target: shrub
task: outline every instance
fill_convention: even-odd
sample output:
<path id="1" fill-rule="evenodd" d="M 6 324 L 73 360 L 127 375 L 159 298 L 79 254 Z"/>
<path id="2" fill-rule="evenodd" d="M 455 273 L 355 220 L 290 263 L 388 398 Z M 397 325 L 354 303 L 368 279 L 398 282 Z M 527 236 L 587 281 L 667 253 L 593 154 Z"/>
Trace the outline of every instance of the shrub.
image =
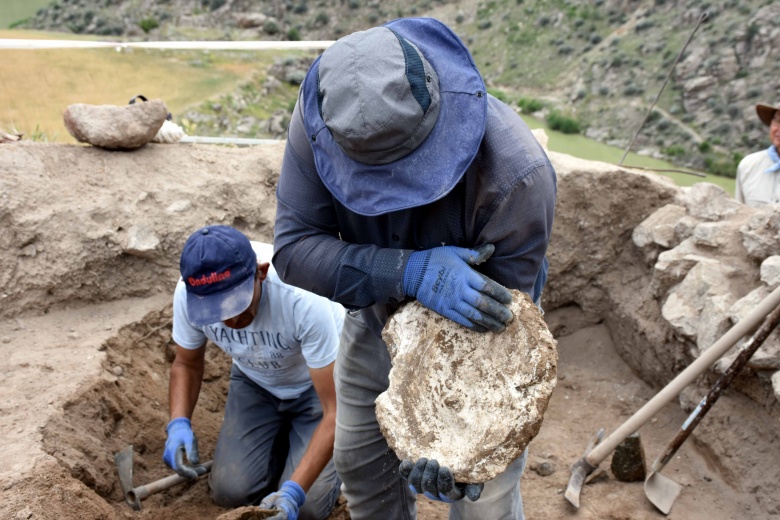
<path id="1" fill-rule="evenodd" d="M 702 141 L 702 142 L 698 144 L 698 148 L 701 153 L 708 153 L 712 148 L 711 144 L 707 141 Z"/>
<path id="2" fill-rule="evenodd" d="M 287 31 L 286 37 L 288 41 L 300 41 L 300 38 L 301 39 L 299 30 L 296 28 L 292 28 Z"/>
<path id="3" fill-rule="evenodd" d="M 538 17 L 536 21 L 536 25 L 543 27 L 547 26 L 551 22 L 551 18 L 550 17 L 546 15 L 541 15 L 543 16 Z"/>
<path id="4" fill-rule="evenodd" d="M 492 22 L 489 20 L 481 20 L 478 24 L 478 29 L 483 30 L 489 29 L 492 25 Z"/>
<path id="5" fill-rule="evenodd" d="M 714 156 L 711 155 L 704 158 L 705 169 L 710 173 L 720 176 L 731 178 L 736 178 L 736 169 L 742 157 L 741 154 L 734 153 L 736 154 L 729 156 L 718 155 Z"/>
<path id="6" fill-rule="evenodd" d="M 648 115 L 647 119 L 647 123 L 651 123 L 656 121 L 660 119 L 661 118 L 661 114 L 658 110 L 654 110 Z"/>
<path id="7" fill-rule="evenodd" d="M 150 31 L 159 27 L 159 23 L 156 18 L 152 17 L 148 17 L 140 21 L 139 24 L 140 28 L 145 32 L 143 33 L 149 33 Z"/>
<path id="8" fill-rule="evenodd" d="M 210 0 L 209 5 L 210 10 L 213 11 L 218 9 L 223 6 L 226 2 L 228 0 Z"/>
<path id="9" fill-rule="evenodd" d="M 636 32 L 640 32 L 644 30 L 646 30 L 654 26 L 655 24 L 652 20 L 646 19 L 641 21 L 636 24 L 635 29 Z"/>
<path id="10" fill-rule="evenodd" d="M 551 111 L 546 118 L 548 126 L 553 130 L 559 131 L 566 134 L 577 134 L 581 132 L 580 124 L 574 119 L 559 113 L 555 111 Z"/>
<path id="11" fill-rule="evenodd" d="M 272 20 L 267 20 L 264 24 L 263 26 L 263 30 L 266 34 L 270 35 L 274 35 L 278 33 L 279 31 L 279 26 Z"/>
<path id="12" fill-rule="evenodd" d="M 624 95 L 629 96 L 635 96 L 640 95 L 644 93 L 644 89 L 642 87 L 636 86 L 632 84 L 630 84 L 625 87 L 624 91 Z"/>
<path id="13" fill-rule="evenodd" d="M 318 25 L 325 25 L 329 23 L 329 18 L 328 14 L 324 12 L 321 12 L 316 15 L 315 20 L 315 24 Z"/>
<path id="14" fill-rule="evenodd" d="M 530 114 L 536 112 L 540 110 L 544 107 L 543 103 L 539 100 L 532 98 L 527 98 L 521 97 L 518 101 L 518 105 L 523 113 Z"/>
<path id="15" fill-rule="evenodd" d="M 673 145 L 663 149 L 662 152 L 666 155 L 671 157 L 675 157 L 684 155 L 686 151 L 682 146 L 677 145 Z"/>
<path id="16" fill-rule="evenodd" d="M 463 23 L 465 19 L 465 16 L 462 14 L 460 13 L 456 16 L 455 21 L 458 25 L 459 24 Z"/>

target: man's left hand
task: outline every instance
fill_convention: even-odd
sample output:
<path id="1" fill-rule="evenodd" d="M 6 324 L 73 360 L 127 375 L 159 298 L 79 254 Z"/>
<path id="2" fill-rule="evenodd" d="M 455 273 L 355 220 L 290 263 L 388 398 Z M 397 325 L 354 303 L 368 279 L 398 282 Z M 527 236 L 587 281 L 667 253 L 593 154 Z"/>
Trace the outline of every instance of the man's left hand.
<path id="1" fill-rule="evenodd" d="M 267 509 L 275 509 L 281 511 L 276 515 L 268 520 L 297 520 L 299 509 L 305 501 L 305 492 L 296 482 L 289 480 L 282 484 L 279 490 L 266 496 L 261 502 L 259 507 Z"/>
<path id="2" fill-rule="evenodd" d="M 408 481 L 410 487 L 415 493 L 422 494 L 432 500 L 450 503 L 461 500 L 464 496 L 473 501 L 479 500 L 484 484 L 467 484 L 455 482 L 454 477 L 450 469 L 445 466 L 440 466 L 437 460 L 422 458 L 413 463 L 410 459 L 404 459 L 401 463 L 399 469 L 401 476 Z"/>

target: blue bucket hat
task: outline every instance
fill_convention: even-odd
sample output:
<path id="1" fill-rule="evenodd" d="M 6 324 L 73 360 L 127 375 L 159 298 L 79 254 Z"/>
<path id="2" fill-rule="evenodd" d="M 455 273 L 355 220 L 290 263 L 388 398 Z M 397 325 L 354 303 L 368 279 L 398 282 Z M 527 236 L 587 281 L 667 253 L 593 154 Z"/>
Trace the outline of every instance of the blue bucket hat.
<path id="1" fill-rule="evenodd" d="M 188 319 L 193 325 L 202 326 L 220 322 L 235 317 L 247 309 L 252 301 L 257 260 L 256 255 L 247 237 L 234 228 L 226 226 L 208 226 L 197 231 L 190 236 L 185 244 L 180 260 L 180 272 L 186 287 Z"/>
<path id="2" fill-rule="evenodd" d="M 487 99 L 484 82 L 469 52 L 454 32 L 438 20 L 427 18 L 406 18 L 341 38 L 321 55 L 309 69 L 302 88 L 304 122 L 320 178 L 334 197 L 351 211 L 368 217 L 424 205 L 440 199 L 452 190 L 476 155 L 484 134 L 487 110 Z"/>

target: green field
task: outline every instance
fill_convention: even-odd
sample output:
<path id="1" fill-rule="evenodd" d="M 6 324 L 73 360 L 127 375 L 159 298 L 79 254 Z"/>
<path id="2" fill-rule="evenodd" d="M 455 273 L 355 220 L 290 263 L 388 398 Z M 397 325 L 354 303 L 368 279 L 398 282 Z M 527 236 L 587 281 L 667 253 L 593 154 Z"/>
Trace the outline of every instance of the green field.
<path id="1" fill-rule="evenodd" d="M 532 117 L 523 115 L 523 119 L 531 129 L 544 128 L 549 137 L 548 148 L 552 151 L 566 154 L 585 159 L 618 164 L 623 155 L 624 150 L 587 138 L 581 135 L 572 135 L 550 130 L 544 122 Z M 735 184 L 735 179 L 711 175 L 700 177 L 683 173 L 669 172 L 657 172 L 673 179 L 679 186 L 690 186 L 699 182 L 708 182 L 720 186 L 733 195 Z M 669 169 L 683 169 L 665 161 L 630 152 L 623 164 L 627 167 L 634 166 L 664 170 Z"/>
<path id="2" fill-rule="evenodd" d="M 120 52 L 110 49 L 64 49 L 60 50 L 0 50 L 0 129 L 22 131 L 28 139 L 36 135 L 39 139 L 62 142 L 75 142 L 63 125 L 62 114 L 69 104 L 77 103 L 122 105 L 137 94 L 161 99 L 175 116 L 207 99 L 232 91 L 256 74 L 264 73 L 280 54 L 271 51 L 255 52 L 229 52 L 135 50 Z M 62 38 L 60 34 L 7 30 L 0 32 L 0 38 Z"/>
<path id="3" fill-rule="evenodd" d="M 30 17 L 34 15 L 38 9 L 48 6 L 53 0 L 1 0 L 2 8 L 0 8 L 0 29 L 8 28 L 11 24 Z"/>

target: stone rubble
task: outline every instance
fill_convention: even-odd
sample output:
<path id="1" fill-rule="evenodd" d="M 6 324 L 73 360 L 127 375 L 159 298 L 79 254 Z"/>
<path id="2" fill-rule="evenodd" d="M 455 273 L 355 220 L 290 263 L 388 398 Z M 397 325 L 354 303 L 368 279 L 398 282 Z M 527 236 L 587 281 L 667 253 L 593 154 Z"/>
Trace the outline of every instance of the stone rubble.
<path id="1" fill-rule="evenodd" d="M 635 245 L 658 259 L 653 268 L 653 287 L 662 304 L 662 316 L 671 326 L 675 337 L 688 344 L 692 356 L 697 357 L 747 314 L 780 283 L 780 213 L 773 207 L 751 208 L 740 204 L 719 187 L 708 183 L 701 183 L 682 190 L 677 203 L 661 207 L 635 228 L 632 238 Z M 775 372 L 771 379 L 774 383 L 780 378 L 780 331 L 775 330 L 754 355 L 747 365 L 754 370 Z M 715 366 L 721 372 L 728 367 L 736 354 L 735 348 Z M 670 241 L 669 228 L 685 230 L 685 233 L 675 233 L 676 239 Z M 780 390 L 775 383 L 774 393 L 780 400 Z"/>

